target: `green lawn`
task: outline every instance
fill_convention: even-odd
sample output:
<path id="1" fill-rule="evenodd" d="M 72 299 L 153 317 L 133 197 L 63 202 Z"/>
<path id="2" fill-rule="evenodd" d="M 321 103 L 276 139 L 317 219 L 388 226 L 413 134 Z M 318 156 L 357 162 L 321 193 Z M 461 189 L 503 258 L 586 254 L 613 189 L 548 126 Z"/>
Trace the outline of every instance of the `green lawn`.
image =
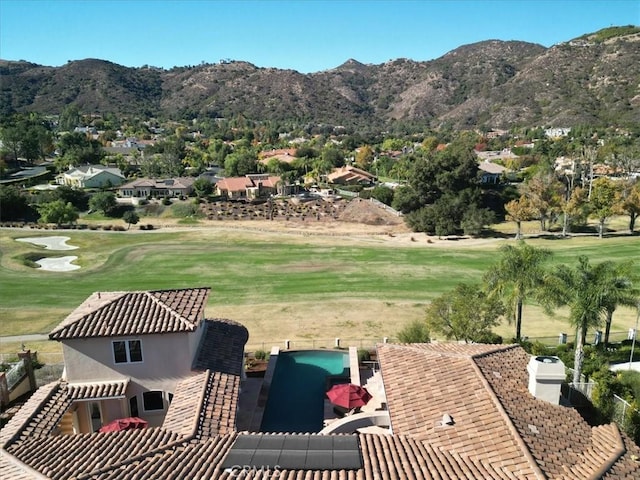
<path id="1" fill-rule="evenodd" d="M 281 339 L 392 337 L 408 320 L 421 317 L 427 302 L 461 282 L 479 281 L 484 271 L 495 261 L 497 249 L 505 240 L 481 246 L 398 245 L 363 241 L 347 237 L 306 236 L 226 230 L 194 228 L 186 231 L 122 232 L 1 230 L 0 235 L 0 335 L 46 333 L 94 291 L 131 290 L 208 286 L 213 289 L 207 310 L 207 317 L 228 316 L 247 325 L 254 342 L 270 342 Z M 529 243 L 553 249 L 553 262 L 575 263 L 578 255 L 585 254 L 594 262 L 606 259 L 623 261 L 640 258 L 640 237 L 619 236 L 607 238 L 579 237 L 563 240 L 534 240 Z M 71 272 L 55 273 L 42 271 L 22 264 L 23 256 L 38 252 L 49 255 L 77 255 L 81 269 Z M 523 333 L 530 336 L 553 336 L 566 329 L 561 318 L 548 318 L 533 304 L 525 308 Z M 13 240 L 22 236 L 69 235 L 69 244 L 79 246 L 78 251 L 53 252 Z M 617 314 L 613 330 L 626 330 L 635 317 L 631 310 Z M 506 336 L 512 335 L 512 327 L 505 325 L 498 332 Z"/>

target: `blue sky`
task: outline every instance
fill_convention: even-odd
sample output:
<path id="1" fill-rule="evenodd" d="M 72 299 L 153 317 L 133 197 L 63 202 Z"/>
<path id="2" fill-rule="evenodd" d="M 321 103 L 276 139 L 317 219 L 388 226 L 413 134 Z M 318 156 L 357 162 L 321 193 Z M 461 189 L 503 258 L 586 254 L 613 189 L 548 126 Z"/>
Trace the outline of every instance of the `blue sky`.
<path id="1" fill-rule="evenodd" d="M 45 65 L 58 66 L 70 60 L 98 58 L 129 66 L 150 65 L 167 68 L 231 59 L 248 61 L 259 67 L 289 68 L 305 73 L 335 68 L 351 57 L 363 63 L 379 64 L 399 57 L 421 61 L 434 59 L 459 46 L 487 39 L 520 40 L 550 46 L 611 25 L 640 25 L 640 0 L 492 0 L 394 0 L 305 0 L 287 1 L 265 0 L 0 0 L 0 58 L 7 60 L 25 60 Z"/>

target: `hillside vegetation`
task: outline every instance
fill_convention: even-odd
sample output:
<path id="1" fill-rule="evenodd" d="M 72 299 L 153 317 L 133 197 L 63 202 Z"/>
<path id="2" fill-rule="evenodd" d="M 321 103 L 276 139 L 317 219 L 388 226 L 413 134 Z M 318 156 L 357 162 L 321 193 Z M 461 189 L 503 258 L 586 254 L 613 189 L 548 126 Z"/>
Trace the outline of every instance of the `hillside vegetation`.
<path id="1" fill-rule="evenodd" d="M 605 125 L 628 125 L 640 122 L 640 28 L 628 26 L 607 28 L 549 48 L 527 42 L 490 40 L 460 47 L 433 61 L 419 62 L 408 59 L 397 59 L 378 65 L 366 65 L 352 59 L 334 69 L 308 74 L 272 68 L 259 68 L 243 61 L 229 61 L 174 68 L 167 70 L 152 67 L 128 68 L 103 60 L 90 59 L 71 61 L 61 67 L 47 67 L 23 61 L 16 62 L 0 61 L 2 84 L 0 95 L 1 115 L 16 111 L 31 111 L 57 115 L 70 103 L 78 105 L 81 111 L 179 118 L 242 116 L 252 120 L 326 123 L 335 125 L 381 127 L 397 122 L 430 127 L 449 126 L 453 128 L 484 126 L 501 128 L 538 125 L 569 126 L 580 124 Z"/>

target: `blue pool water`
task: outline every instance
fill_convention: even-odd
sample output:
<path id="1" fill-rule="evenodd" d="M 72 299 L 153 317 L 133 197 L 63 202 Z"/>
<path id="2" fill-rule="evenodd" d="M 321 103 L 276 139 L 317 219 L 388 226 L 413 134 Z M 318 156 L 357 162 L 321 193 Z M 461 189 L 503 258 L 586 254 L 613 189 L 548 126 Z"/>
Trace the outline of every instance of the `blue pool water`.
<path id="1" fill-rule="evenodd" d="M 277 361 L 262 421 L 261 431 L 266 432 L 304 433 L 318 432 L 323 428 L 324 412 L 324 400 L 326 388 L 326 376 L 331 375 L 349 375 L 349 356 L 347 352 L 335 351 L 310 350 L 305 351 L 280 352 Z"/>

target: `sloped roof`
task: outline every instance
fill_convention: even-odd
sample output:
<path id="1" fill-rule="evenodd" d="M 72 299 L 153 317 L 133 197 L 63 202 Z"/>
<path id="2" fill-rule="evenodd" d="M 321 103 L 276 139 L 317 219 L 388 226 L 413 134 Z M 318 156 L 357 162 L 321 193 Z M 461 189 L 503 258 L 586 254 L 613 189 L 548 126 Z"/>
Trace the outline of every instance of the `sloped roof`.
<path id="1" fill-rule="evenodd" d="M 83 400 L 109 398 L 124 398 L 129 379 L 125 380 L 108 382 L 97 382 L 81 383 L 67 384 L 66 388 L 67 388 L 69 396 L 72 400 Z"/>
<path id="2" fill-rule="evenodd" d="M 78 307 L 49 334 L 51 340 L 63 340 L 67 339 L 169 333 L 194 331 L 203 318 L 210 288 L 189 288 L 184 289 L 130 292 L 98 292 L 93 294 Z"/>
<path id="3" fill-rule="evenodd" d="M 520 346 L 440 344 L 384 345 L 378 347 L 378 352 L 393 432 L 408 435 L 422 443 L 465 460 L 465 464 L 492 471 L 490 478 L 557 478 L 570 479 L 599 478 L 606 473 L 613 478 L 636 478 L 640 473 L 640 462 L 632 460 L 632 455 L 640 455 L 640 449 L 613 424 L 591 427 L 576 410 L 539 400 L 529 393 L 527 366 L 530 357 Z M 442 418 L 445 413 L 452 417 L 454 425 L 442 425 Z"/>
<path id="4" fill-rule="evenodd" d="M 334 169 L 334 171 L 328 174 L 327 178 L 329 182 L 334 182 L 339 179 L 343 179 L 345 181 L 350 181 L 356 179 L 369 182 L 376 178 L 375 176 L 366 171 L 352 166 L 348 165 L 338 168 Z"/>

